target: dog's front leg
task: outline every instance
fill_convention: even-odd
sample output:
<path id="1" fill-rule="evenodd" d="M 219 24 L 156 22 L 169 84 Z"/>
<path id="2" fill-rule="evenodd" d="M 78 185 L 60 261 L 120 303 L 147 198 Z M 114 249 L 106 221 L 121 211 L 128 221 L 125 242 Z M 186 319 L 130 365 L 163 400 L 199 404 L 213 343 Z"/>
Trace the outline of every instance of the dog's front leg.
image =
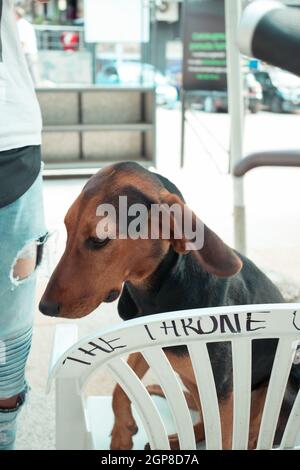
<path id="1" fill-rule="evenodd" d="M 231 392 L 226 398 L 220 401 L 219 405 L 221 422 L 222 438 L 222 450 L 231 450 L 232 448 L 233 421 L 233 393 Z"/>
<path id="2" fill-rule="evenodd" d="M 131 449 L 133 445 L 132 436 L 136 433 L 138 429 L 132 413 L 131 402 L 126 394 L 118 384 L 114 389 L 112 404 L 115 420 L 113 429 L 111 435 L 112 436 L 110 449 L 115 450 L 127 450 Z M 143 378 L 149 368 L 148 364 L 140 353 L 134 353 L 129 356 L 128 364 L 135 372 L 139 379 Z"/>
<path id="3" fill-rule="evenodd" d="M 264 385 L 259 388 L 253 391 L 251 397 L 251 412 L 250 419 L 249 440 L 248 449 L 252 450 L 256 449 L 259 433 L 263 411 L 267 392 L 268 386 Z"/>
<path id="4" fill-rule="evenodd" d="M 250 422 L 249 435 L 248 450 L 252 450 L 256 448 L 262 416 L 267 390 L 267 386 L 263 386 L 252 392 L 251 399 L 251 409 Z M 226 399 L 220 402 L 220 412 L 222 431 L 222 444 L 223 450 L 228 450 L 232 449 L 233 433 L 233 393 L 230 393 Z"/>

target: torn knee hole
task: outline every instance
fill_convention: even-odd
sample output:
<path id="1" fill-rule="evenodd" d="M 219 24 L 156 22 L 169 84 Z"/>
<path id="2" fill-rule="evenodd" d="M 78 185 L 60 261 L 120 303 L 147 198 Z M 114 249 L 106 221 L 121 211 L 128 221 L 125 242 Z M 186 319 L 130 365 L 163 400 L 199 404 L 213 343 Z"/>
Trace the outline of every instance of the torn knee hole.
<path id="1" fill-rule="evenodd" d="M 10 398 L 2 400 L 0 400 L 0 411 L 7 411 L 7 412 L 11 411 L 15 411 L 23 405 L 26 399 L 27 390 L 27 386 L 26 389 L 22 392 Z"/>
<path id="2" fill-rule="evenodd" d="M 11 272 L 11 279 L 14 284 L 18 283 L 27 279 L 34 273 L 37 267 L 41 263 L 44 245 L 46 238 L 44 237 L 38 240 L 28 242 L 19 252 L 16 257 L 13 264 Z"/>
<path id="3" fill-rule="evenodd" d="M 7 410 L 14 409 L 17 405 L 19 398 L 20 400 L 20 395 L 19 395 L 3 400 L 0 400 L 0 410 Z"/>
<path id="4" fill-rule="evenodd" d="M 12 270 L 12 277 L 14 281 L 21 281 L 26 279 L 32 275 L 36 268 L 37 262 L 37 246 L 36 242 L 30 242 L 19 252 L 14 262 Z"/>

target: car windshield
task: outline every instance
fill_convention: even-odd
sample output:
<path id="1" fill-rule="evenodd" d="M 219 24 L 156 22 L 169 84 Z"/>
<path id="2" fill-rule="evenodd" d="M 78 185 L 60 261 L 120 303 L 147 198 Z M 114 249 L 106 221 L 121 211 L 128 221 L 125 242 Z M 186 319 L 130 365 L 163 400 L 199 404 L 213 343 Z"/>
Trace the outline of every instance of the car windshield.
<path id="1" fill-rule="evenodd" d="M 269 74 L 271 78 L 273 84 L 278 87 L 285 88 L 300 88 L 300 78 L 290 73 L 278 70 L 277 70 Z"/>

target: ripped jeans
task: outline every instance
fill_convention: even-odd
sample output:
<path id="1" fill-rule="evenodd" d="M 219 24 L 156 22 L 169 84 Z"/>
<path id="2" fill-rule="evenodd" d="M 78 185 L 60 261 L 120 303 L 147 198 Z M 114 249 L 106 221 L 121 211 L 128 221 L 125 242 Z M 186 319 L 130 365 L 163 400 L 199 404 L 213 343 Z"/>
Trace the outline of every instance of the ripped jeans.
<path id="1" fill-rule="evenodd" d="M 25 377 L 25 367 L 30 349 L 35 308 L 36 266 L 40 263 L 46 230 L 44 220 L 42 189 L 42 172 L 38 177 L 28 191 L 15 202 L 0 209 L 0 401 L 19 396 L 14 408 L 4 408 L 0 406 L 0 450 L 8 450 L 13 449 L 16 435 L 16 421 L 25 399 L 27 388 Z"/>

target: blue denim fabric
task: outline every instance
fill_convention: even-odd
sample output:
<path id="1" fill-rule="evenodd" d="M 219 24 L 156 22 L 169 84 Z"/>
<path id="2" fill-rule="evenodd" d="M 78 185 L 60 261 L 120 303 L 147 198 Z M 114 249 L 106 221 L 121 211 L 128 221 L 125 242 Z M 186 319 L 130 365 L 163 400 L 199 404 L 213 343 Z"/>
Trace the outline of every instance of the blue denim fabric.
<path id="1" fill-rule="evenodd" d="M 19 254 L 28 243 L 37 241 L 37 246 L 46 232 L 44 221 L 42 190 L 42 173 L 25 194 L 12 204 L 0 209 L 0 401 L 17 395 L 24 396 L 27 389 L 25 378 L 25 367 L 30 349 L 35 306 L 36 271 L 26 279 L 21 281 L 15 280 L 12 269 Z M 11 410 L 0 409 L 0 450 L 13 448 L 16 431 L 16 419 L 24 400 L 20 401 L 15 409 Z"/>
<path id="2" fill-rule="evenodd" d="M 16 437 L 17 427 L 17 417 L 21 408 L 24 403 L 27 391 L 27 386 L 19 397 L 18 403 L 14 409 L 0 409 L 0 450 L 13 450 Z"/>
<path id="3" fill-rule="evenodd" d="M 0 410 L 0 450 L 14 450 L 14 445 L 16 437 L 17 425 L 17 417 L 19 412 L 20 406 L 16 409 L 10 410 Z"/>

